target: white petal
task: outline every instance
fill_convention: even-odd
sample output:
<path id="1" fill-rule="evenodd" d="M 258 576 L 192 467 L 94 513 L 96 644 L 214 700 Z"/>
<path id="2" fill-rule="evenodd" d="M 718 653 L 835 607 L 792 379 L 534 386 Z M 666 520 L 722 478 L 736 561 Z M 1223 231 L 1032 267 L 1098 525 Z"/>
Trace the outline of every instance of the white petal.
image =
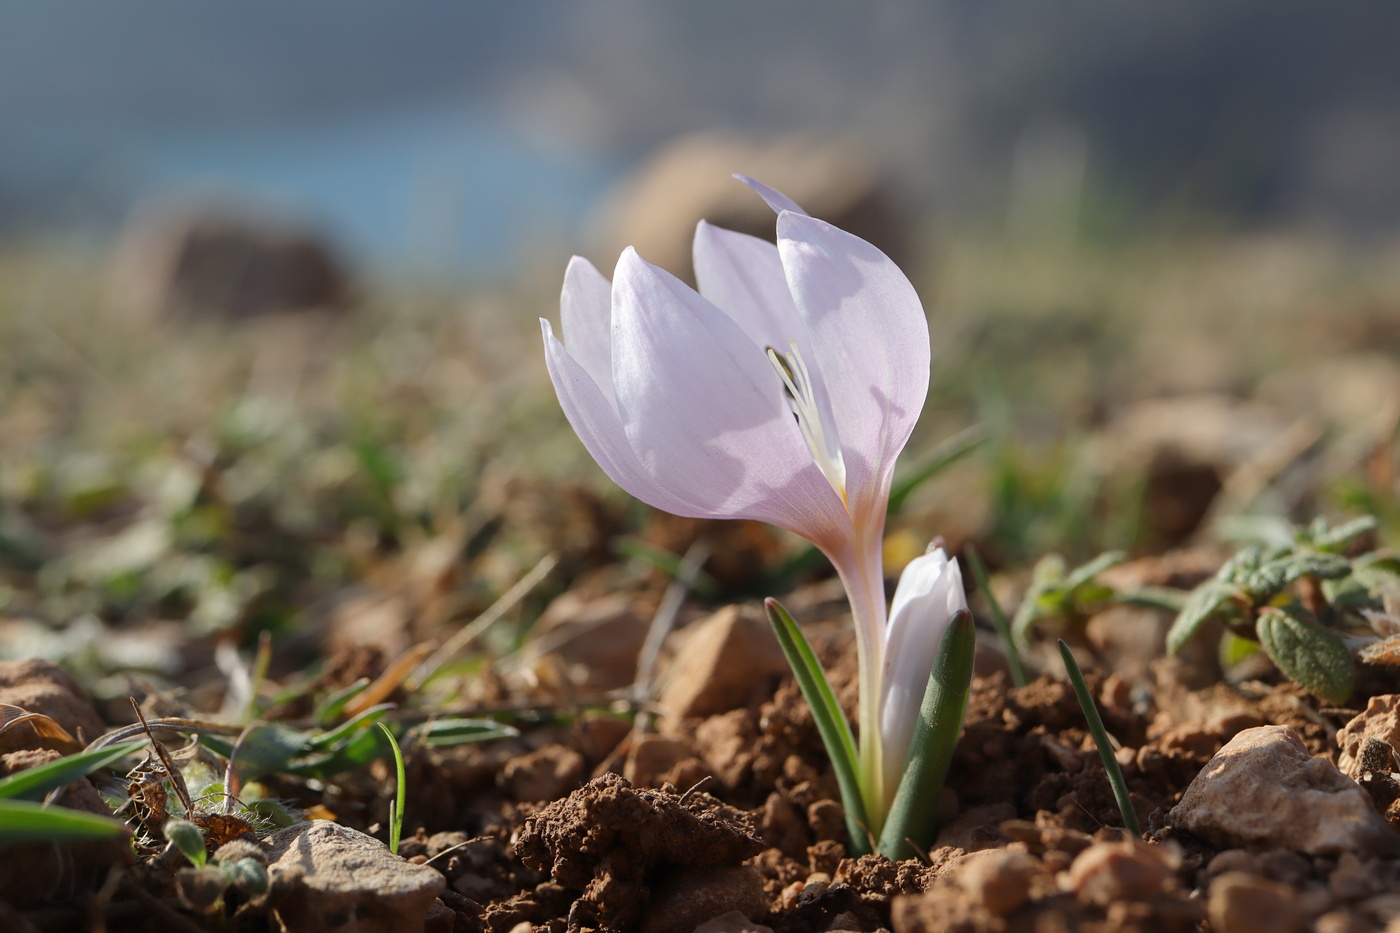
<path id="1" fill-rule="evenodd" d="M 689 517 L 717 517 L 713 511 L 699 506 L 661 485 L 643 467 L 629 443 L 617 412 L 582 365 L 573 359 L 553 333 L 548 320 L 541 319 L 547 367 L 563 411 L 585 447 L 608 476 L 631 495 L 659 509 Z"/>
<path id="2" fill-rule="evenodd" d="M 769 206 L 777 213 L 788 211 L 803 215 L 807 214 L 792 199 L 772 188 L 748 176 L 736 173 L 733 177 L 747 185 L 760 195 Z"/>
<path id="3" fill-rule="evenodd" d="M 771 347 L 785 353 L 790 340 L 796 341 L 804 356 L 810 358 L 810 341 L 789 290 L 777 246 L 759 238 L 723 229 L 701 221 L 697 227 L 693 248 L 694 267 L 700 294 L 729 315 L 758 347 Z"/>
<path id="4" fill-rule="evenodd" d="M 920 414 L 928 389 L 930 358 L 928 326 L 921 303 L 911 284 L 894 263 L 874 246 L 823 221 L 785 211 L 778 218 L 779 251 L 794 300 L 808 327 L 817 364 L 825 380 L 847 467 L 852 512 L 858 516 L 883 509 L 895 460 L 904 446 Z"/>
<path id="5" fill-rule="evenodd" d="M 671 275 L 643 261 L 629 248 L 618 261 L 613 288 L 613 378 L 622 425 L 645 470 L 672 490 L 722 516 L 763 520 L 794 531 L 820 543 L 835 546 L 833 535 L 849 535 L 845 509 L 814 462 L 782 393 L 781 385 L 764 353 L 729 317 Z"/>
<path id="6" fill-rule="evenodd" d="M 561 335 L 569 354 L 589 374 L 611 404 L 615 405 L 611 371 L 611 286 L 605 277 L 585 258 L 574 256 L 567 266 L 561 297 Z"/>
<path id="7" fill-rule="evenodd" d="M 892 604 L 887 631 L 881 694 L 882 739 L 887 787 L 893 789 L 903 768 L 919 710 L 942 638 L 953 615 L 967 604 L 957 560 L 950 562 L 941 548 L 913 560 L 901 575 Z"/>

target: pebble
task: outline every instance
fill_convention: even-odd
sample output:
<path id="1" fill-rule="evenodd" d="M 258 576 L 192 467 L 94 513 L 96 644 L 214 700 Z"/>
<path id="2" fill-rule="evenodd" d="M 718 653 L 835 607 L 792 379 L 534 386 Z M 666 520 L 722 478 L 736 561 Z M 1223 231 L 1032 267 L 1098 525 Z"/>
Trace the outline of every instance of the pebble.
<path id="1" fill-rule="evenodd" d="M 698 925 L 693 933 L 774 933 L 771 928 L 753 921 L 739 911 L 730 911 Z"/>
<path id="2" fill-rule="evenodd" d="M 1306 919 L 1299 907 L 1295 893 L 1291 888 L 1239 872 L 1228 872 L 1213 880 L 1209 890 L 1208 914 L 1215 933 L 1301 933 L 1306 924 Z"/>
<path id="3" fill-rule="evenodd" d="M 1040 862 L 1021 847 L 1007 847 L 977 852 L 962 859 L 958 869 L 957 880 L 970 900 L 996 916 L 1006 916 L 1021 907 L 1030 897 L 1032 882 L 1043 872 Z"/>
<path id="4" fill-rule="evenodd" d="M 1068 887 L 1080 901 L 1105 906 L 1118 901 L 1147 901 L 1162 893 L 1173 880 L 1173 869 L 1161 848 L 1129 840 L 1121 843 L 1098 843 L 1081 853 L 1070 866 L 1067 879 Z"/>
<path id="5" fill-rule="evenodd" d="M 1371 696 L 1365 710 L 1352 719 L 1338 731 L 1336 738 L 1339 749 L 1338 767 L 1342 772 L 1355 779 L 1361 778 L 1361 750 L 1364 740 L 1369 737 L 1385 741 L 1394 748 L 1400 746 L 1400 694 Z"/>
<path id="6" fill-rule="evenodd" d="M 1373 855 L 1400 850 L 1400 840 L 1374 808 L 1366 792 L 1324 759 L 1312 757 L 1295 732 L 1288 726 L 1264 726 L 1244 730 L 1219 751 L 1195 778 L 1169 816 L 1171 824 L 1220 848 L 1286 849 L 1313 855 L 1333 855 L 1348 851 Z"/>

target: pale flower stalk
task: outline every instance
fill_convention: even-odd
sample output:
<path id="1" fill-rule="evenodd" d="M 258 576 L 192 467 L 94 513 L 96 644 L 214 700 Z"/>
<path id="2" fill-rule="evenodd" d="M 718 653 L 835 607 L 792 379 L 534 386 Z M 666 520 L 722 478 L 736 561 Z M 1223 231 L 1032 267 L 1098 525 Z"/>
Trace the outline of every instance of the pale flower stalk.
<path id="1" fill-rule="evenodd" d="M 742 177 L 777 213 L 777 245 L 700 222 L 693 246 L 698 293 L 627 248 L 618 261 L 611 285 L 588 261 L 575 257 L 568 266 L 561 302 L 562 344 L 546 319 L 541 320 L 548 369 L 565 414 L 596 462 L 626 491 L 653 506 L 685 517 L 758 519 L 794 532 L 815 544 L 831 559 L 850 597 L 859 654 L 859 749 L 862 795 L 870 822 L 880 823 L 895 789 L 913 725 L 903 708 L 917 709 L 950 608 L 962 594 L 957 568 L 938 552 L 915 561 L 900 584 L 893 620 L 887 629 L 881 547 L 894 466 L 919 416 L 928 387 L 930 356 L 928 327 L 921 303 L 907 278 L 882 252 L 859 238 L 808 215 L 782 194 Z"/>

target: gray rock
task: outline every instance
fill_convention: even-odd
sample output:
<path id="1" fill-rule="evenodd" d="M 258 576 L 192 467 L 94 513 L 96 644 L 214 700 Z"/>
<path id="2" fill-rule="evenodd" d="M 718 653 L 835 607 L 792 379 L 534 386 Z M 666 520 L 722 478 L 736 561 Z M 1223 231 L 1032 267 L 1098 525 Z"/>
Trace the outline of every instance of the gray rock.
<path id="1" fill-rule="evenodd" d="M 445 887 L 445 878 L 433 868 L 410 863 L 391 853 L 380 840 L 332 822 L 318 820 L 280 830 L 264 840 L 274 859 L 268 867 L 272 886 L 268 899 L 274 920 L 286 933 L 394 933 L 398 931 L 422 930 L 430 908 Z"/>
<path id="2" fill-rule="evenodd" d="M 1366 792 L 1324 759 L 1312 757 L 1291 727 L 1268 725 L 1244 730 L 1221 749 L 1193 781 L 1169 816 L 1171 824 L 1220 848 L 1285 849 L 1312 855 L 1335 855 L 1345 852 L 1378 854 L 1400 850 L 1400 839 L 1374 809 Z"/>

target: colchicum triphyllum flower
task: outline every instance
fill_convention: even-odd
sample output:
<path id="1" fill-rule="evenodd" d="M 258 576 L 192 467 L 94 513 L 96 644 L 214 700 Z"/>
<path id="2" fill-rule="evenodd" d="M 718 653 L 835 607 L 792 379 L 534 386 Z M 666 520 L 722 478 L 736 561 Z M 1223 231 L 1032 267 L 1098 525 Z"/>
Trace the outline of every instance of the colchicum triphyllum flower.
<path id="1" fill-rule="evenodd" d="M 777 213 L 777 245 L 700 222 L 693 246 L 698 293 L 628 248 L 618 261 L 611 285 L 590 263 L 576 256 L 567 268 L 562 297 L 560 343 L 547 320 L 541 320 L 548 369 L 566 416 L 597 463 L 625 490 L 654 507 L 688 517 L 757 519 L 790 530 L 817 545 L 833 563 L 847 589 L 856 626 L 859 661 L 859 750 L 861 794 L 871 831 L 877 836 L 898 782 L 919 707 L 944 627 L 953 611 L 965 605 L 958 567 L 938 550 L 913 562 L 901 580 L 887 627 L 881 548 L 894 465 L 921 412 L 929 381 L 930 345 L 924 310 L 909 280 L 882 252 L 861 239 L 809 216 L 781 193 L 742 177 Z"/>

